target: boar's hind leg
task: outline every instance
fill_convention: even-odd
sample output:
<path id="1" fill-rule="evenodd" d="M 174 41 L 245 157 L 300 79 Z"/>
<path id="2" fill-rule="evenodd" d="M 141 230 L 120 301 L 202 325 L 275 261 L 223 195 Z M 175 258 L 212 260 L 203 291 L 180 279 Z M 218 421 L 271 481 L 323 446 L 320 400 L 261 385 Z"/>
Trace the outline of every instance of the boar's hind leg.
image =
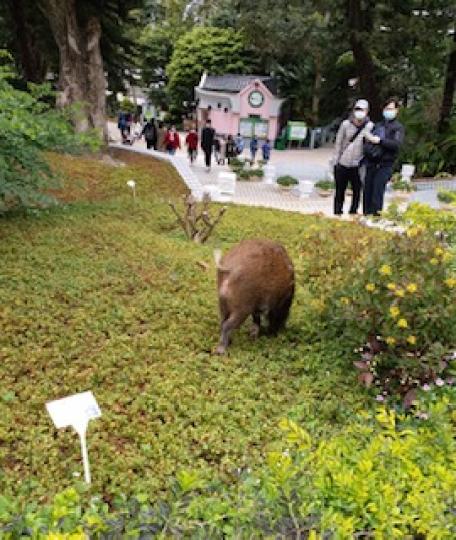
<path id="1" fill-rule="evenodd" d="M 231 313 L 229 317 L 224 321 L 222 323 L 222 328 L 221 332 L 220 341 L 216 351 L 217 354 L 224 354 L 227 348 L 230 343 L 230 338 L 232 331 L 240 326 L 244 322 L 248 315 L 248 313 Z"/>
<path id="2" fill-rule="evenodd" d="M 261 316 L 259 312 L 254 312 L 252 315 L 253 323 L 250 331 L 250 335 L 252 339 L 254 339 L 258 338 L 260 334 L 261 322 Z"/>
<path id="3" fill-rule="evenodd" d="M 280 303 L 268 312 L 268 322 L 269 320 L 268 333 L 271 335 L 275 335 L 278 331 L 282 329 L 288 317 L 293 297 L 293 294 L 290 294 Z"/>

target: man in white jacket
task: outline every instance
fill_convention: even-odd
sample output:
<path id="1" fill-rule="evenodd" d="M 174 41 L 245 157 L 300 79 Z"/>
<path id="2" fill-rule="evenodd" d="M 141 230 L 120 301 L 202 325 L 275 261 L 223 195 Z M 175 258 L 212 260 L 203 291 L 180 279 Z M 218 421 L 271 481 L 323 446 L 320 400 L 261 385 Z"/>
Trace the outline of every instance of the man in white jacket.
<path id="1" fill-rule="evenodd" d="M 340 126 L 336 137 L 334 162 L 334 173 L 336 188 L 334 203 L 334 215 L 341 215 L 343 212 L 343 208 L 345 196 L 345 192 L 349 183 L 352 185 L 353 194 L 349 214 L 357 214 L 361 193 L 362 184 L 359 171 L 360 163 L 363 157 L 363 147 L 364 139 L 370 140 L 374 124 L 368 118 L 369 105 L 366 99 L 359 99 L 355 104 L 352 112 L 349 118 L 343 121 Z"/>

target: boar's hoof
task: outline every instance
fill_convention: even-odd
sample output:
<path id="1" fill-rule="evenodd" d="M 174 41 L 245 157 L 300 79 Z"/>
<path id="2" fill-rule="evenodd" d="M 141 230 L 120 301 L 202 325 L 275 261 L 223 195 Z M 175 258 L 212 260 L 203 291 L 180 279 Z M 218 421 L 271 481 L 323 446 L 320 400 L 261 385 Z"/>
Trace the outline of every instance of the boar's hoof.
<path id="1" fill-rule="evenodd" d="M 214 354 L 218 355 L 222 355 L 226 354 L 226 347 L 223 345 L 219 344 L 216 349 L 215 348 Z"/>
<path id="2" fill-rule="evenodd" d="M 260 333 L 260 326 L 255 324 L 254 323 L 251 327 L 250 332 L 250 336 L 252 340 L 256 340 L 259 337 Z"/>

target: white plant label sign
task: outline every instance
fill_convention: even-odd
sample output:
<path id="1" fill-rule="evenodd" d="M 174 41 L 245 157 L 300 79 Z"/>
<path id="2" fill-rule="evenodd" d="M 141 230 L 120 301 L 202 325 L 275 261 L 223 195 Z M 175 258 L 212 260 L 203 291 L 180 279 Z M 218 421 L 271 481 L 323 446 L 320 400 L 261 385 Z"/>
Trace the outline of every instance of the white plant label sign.
<path id="1" fill-rule="evenodd" d="M 101 411 L 92 392 L 88 391 L 46 403 L 46 408 L 57 429 L 71 426 L 75 429 L 80 438 L 84 470 L 85 481 L 90 484 L 91 480 L 86 439 L 86 433 L 89 420 L 101 417 Z"/>

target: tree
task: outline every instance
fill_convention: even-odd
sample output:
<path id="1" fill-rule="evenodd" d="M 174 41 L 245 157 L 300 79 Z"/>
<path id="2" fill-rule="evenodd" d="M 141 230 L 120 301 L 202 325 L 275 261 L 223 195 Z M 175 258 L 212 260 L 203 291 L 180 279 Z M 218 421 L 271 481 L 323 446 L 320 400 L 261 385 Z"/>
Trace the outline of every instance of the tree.
<path id="1" fill-rule="evenodd" d="M 67 115 L 49 105 L 50 90 L 49 85 L 31 85 L 28 92 L 15 89 L 8 81 L 12 78 L 12 70 L 3 66 L 0 70 L 0 213 L 19 207 L 42 206 L 49 203 L 52 199 L 45 190 L 53 186 L 54 177 L 43 155 L 43 150 L 76 151 L 91 147 L 96 147 L 97 141 L 86 134 L 76 135 Z M 0 57 L 7 57 L 4 51 L 0 51 Z"/>
<path id="2" fill-rule="evenodd" d="M 74 118 L 77 131 L 85 131 L 92 127 L 97 128 L 105 134 L 105 97 L 106 83 L 100 46 L 101 30 L 100 19 L 95 10 L 89 9 L 85 10 L 82 2 L 75 0 L 40 0 L 40 6 L 44 15 L 48 21 L 59 51 L 59 88 L 58 105 L 62 107 L 77 103 L 84 104 L 81 113 Z"/>
<path id="3" fill-rule="evenodd" d="M 373 11 L 374 3 L 370 0 L 364 3 L 359 0 L 347 0 L 347 26 L 349 30 L 349 39 L 360 83 L 360 89 L 363 96 L 369 101 L 371 116 L 375 119 L 379 119 L 381 114 L 381 102 L 380 91 L 376 75 L 377 69 L 370 51 L 368 45 L 373 40 L 372 36 L 373 28 Z"/>
<path id="4" fill-rule="evenodd" d="M 169 80 L 167 89 L 174 111 L 181 110 L 184 101 L 191 101 L 193 97 L 193 89 L 198 83 L 203 72 L 207 71 L 213 74 L 236 73 L 245 73 L 249 71 L 251 64 L 251 60 L 248 55 L 244 39 L 240 33 L 234 30 L 209 27 L 196 27 L 177 40 L 171 60 L 167 68 L 167 73 Z"/>
<path id="5" fill-rule="evenodd" d="M 456 87 L 456 26 L 453 30 L 453 40 L 452 47 L 448 56 L 448 61 L 443 94 L 438 127 L 438 132 L 443 133 L 448 127 L 453 107 L 454 94 Z"/>

